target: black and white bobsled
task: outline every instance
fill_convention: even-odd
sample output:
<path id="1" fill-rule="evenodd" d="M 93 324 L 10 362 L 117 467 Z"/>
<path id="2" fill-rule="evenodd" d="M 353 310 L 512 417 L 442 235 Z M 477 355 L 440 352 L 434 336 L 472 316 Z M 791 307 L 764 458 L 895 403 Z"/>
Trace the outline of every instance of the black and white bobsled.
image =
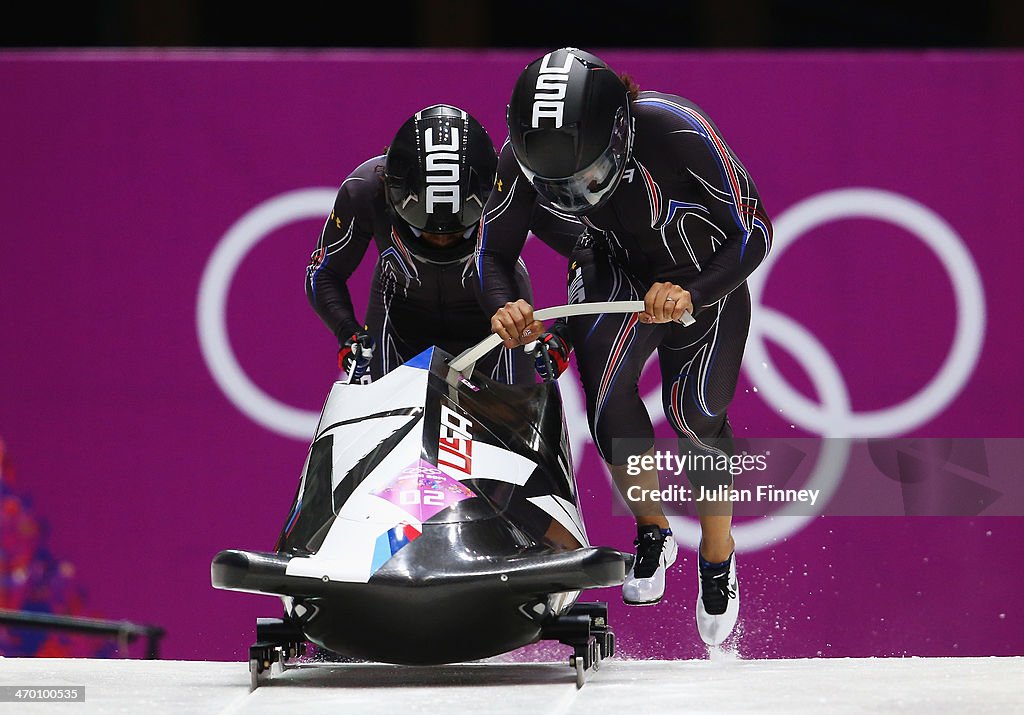
<path id="1" fill-rule="evenodd" d="M 276 662 L 282 669 L 310 643 L 348 659 L 407 665 L 449 664 L 492 657 L 549 638 L 573 647 L 570 660 L 581 686 L 586 671 L 614 652 L 614 635 L 608 625 L 606 603 L 578 603 L 582 590 L 621 585 L 632 557 L 612 548 L 590 545 L 581 514 L 560 393 L 556 381 L 511 386 L 495 382 L 473 369 L 473 362 L 499 342 L 495 335 L 455 358 L 435 346 L 371 384 L 333 383 L 310 446 L 297 492 L 273 551 L 225 550 L 216 555 L 210 568 L 214 588 L 279 596 L 284 606 L 283 618 L 258 618 L 256 642 L 250 649 L 251 686 Z M 588 304 L 586 312 L 638 308 L 632 303 Z M 537 311 L 540 320 L 582 310 L 582 305 Z"/>

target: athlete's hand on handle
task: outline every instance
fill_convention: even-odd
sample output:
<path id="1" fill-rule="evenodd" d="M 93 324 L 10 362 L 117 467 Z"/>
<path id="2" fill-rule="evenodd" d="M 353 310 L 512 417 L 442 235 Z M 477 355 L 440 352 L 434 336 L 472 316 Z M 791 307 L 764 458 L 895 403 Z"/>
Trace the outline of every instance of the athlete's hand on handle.
<path id="1" fill-rule="evenodd" d="M 495 313 L 491 320 L 491 330 L 502 338 L 504 348 L 510 348 L 518 347 L 533 341 L 544 331 L 544 324 L 533 318 L 533 307 L 524 300 L 521 299 L 507 303 Z"/>
<path id="2" fill-rule="evenodd" d="M 685 313 L 693 313 L 693 307 L 690 293 L 678 285 L 670 282 L 655 282 L 644 297 L 645 310 L 639 314 L 640 322 L 648 324 L 658 324 L 670 322 L 681 322 Z"/>
<path id="3" fill-rule="evenodd" d="M 368 333 L 360 331 L 349 337 L 341 346 L 338 352 L 338 365 L 349 377 L 351 382 L 355 383 L 360 382 L 367 371 L 375 346 L 374 341 Z"/>

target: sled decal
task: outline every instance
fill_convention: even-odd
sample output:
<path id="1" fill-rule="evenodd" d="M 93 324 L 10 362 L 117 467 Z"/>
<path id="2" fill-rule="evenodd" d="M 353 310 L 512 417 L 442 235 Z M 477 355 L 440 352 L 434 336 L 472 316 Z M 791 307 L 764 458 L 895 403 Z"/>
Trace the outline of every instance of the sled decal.
<path id="1" fill-rule="evenodd" d="M 378 536 L 375 543 L 371 566 L 371 574 L 376 572 L 380 568 L 395 554 L 402 548 L 421 535 L 421 531 L 410 524 L 400 524 Z"/>
<path id="2" fill-rule="evenodd" d="M 465 499 L 475 496 L 474 492 L 433 465 L 421 459 L 405 468 L 388 486 L 372 493 L 405 511 L 417 522 L 421 524 L 443 510 Z"/>
<path id="3" fill-rule="evenodd" d="M 438 469 L 456 479 L 465 479 L 473 476 L 472 452 L 473 448 L 472 432 L 473 424 L 471 420 L 442 403 L 440 410 L 440 426 L 437 463 Z"/>

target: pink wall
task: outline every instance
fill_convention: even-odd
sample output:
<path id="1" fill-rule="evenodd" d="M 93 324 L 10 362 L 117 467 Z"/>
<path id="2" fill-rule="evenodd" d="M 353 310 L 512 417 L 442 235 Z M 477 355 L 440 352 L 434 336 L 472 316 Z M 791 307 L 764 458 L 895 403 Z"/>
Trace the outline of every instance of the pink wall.
<path id="1" fill-rule="evenodd" d="M 0 428 L 38 513 L 50 520 L 52 550 L 74 564 L 91 602 L 104 616 L 165 626 L 164 658 L 242 660 L 258 617 L 280 614 L 274 598 L 215 591 L 209 582 L 209 559 L 223 548 L 270 549 L 286 514 L 306 451 L 306 414 L 318 411 L 335 374 L 333 338 L 313 314 L 303 294 L 304 269 L 337 186 L 349 170 L 384 147 L 406 116 L 441 100 L 464 107 L 502 141 L 505 102 L 517 74 L 538 52 L 288 52 L 0 53 L 3 236 L 0 251 Z M 652 53 L 609 51 L 599 54 L 647 88 L 682 93 L 707 108 L 755 178 L 777 229 L 777 249 L 758 277 L 764 295 L 753 321 L 769 335 L 770 368 L 750 356 L 731 415 L 738 434 L 749 437 L 840 435 L 1021 438 L 1021 400 L 1019 268 L 1024 257 L 1015 207 L 1024 187 L 1024 53 Z M 773 544 L 739 544 L 745 603 L 739 651 L 745 657 L 1020 654 L 1024 646 L 1017 543 L 1024 534 L 1019 503 L 1009 517 L 820 516 Z M 281 224 L 266 219 L 223 289 L 228 342 L 253 390 L 276 406 L 256 420 L 228 395 L 200 346 L 200 284 L 231 229 L 261 206 L 285 210 Z M 657 608 L 626 611 L 614 590 L 588 595 L 609 600 L 624 655 L 693 658 L 701 653 L 692 623 L 693 557 L 673 573 L 670 596 Z M 591 539 L 626 549 L 632 538 L 631 522 L 615 512 L 601 464 L 590 446 L 580 454 L 579 477 Z M 562 259 L 532 243 L 526 254 L 540 306 L 564 302 Z M 567 405 L 575 404 L 574 433 L 585 439 L 576 384 L 564 378 Z M 364 305 L 368 263 L 353 282 L 358 305 Z"/>

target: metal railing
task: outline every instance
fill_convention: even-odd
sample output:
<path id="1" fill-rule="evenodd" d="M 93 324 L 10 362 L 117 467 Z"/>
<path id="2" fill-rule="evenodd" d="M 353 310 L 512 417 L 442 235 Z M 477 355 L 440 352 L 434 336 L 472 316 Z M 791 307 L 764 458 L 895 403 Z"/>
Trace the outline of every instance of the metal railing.
<path id="1" fill-rule="evenodd" d="M 165 630 L 157 626 L 136 624 L 131 622 L 37 612 L 0 609 L 0 624 L 16 627 L 68 631 L 85 634 L 116 637 L 120 643 L 130 643 L 140 638 L 144 638 L 146 642 L 146 659 L 159 659 L 159 641 L 165 634 Z"/>

